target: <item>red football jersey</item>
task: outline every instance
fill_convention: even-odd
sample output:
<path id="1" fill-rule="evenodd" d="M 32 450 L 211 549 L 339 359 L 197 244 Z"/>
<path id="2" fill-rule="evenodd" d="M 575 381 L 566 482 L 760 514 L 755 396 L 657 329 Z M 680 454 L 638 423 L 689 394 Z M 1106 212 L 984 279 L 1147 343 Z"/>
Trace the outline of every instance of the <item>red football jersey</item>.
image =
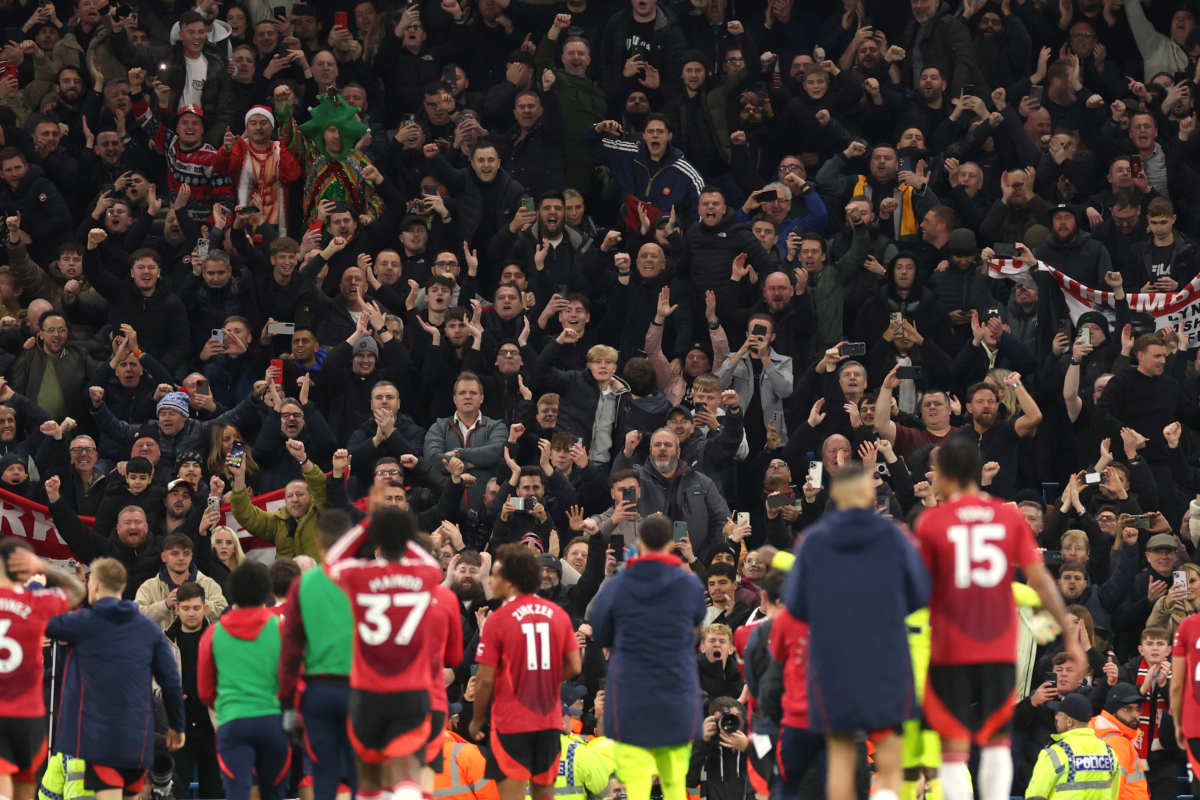
<path id="1" fill-rule="evenodd" d="M 414 543 L 409 542 L 405 556 L 395 563 L 378 558 L 374 560 L 347 558 L 347 554 L 356 552 L 366 536 L 366 529 L 361 525 L 340 539 L 327 553 L 324 566 L 329 576 L 348 596 L 355 622 L 354 654 L 350 678 L 351 688 L 380 693 L 407 691 L 429 691 L 432 685 L 430 649 L 433 638 L 428 635 L 429 625 L 422 623 L 433 603 L 434 592 L 443 580 L 439 562 Z"/>
<path id="2" fill-rule="evenodd" d="M 61 589 L 28 590 L 20 588 L 0 589 L 0 717 L 30 718 L 43 716 L 45 712 L 43 692 L 43 640 L 48 623 L 52 617 L 66 613 L 70 610 L 68 598 Z"/>
<path id="3" fill-rule="evenodd" d="M 1182 721 L 1184 736 L 1190 738 L 1200 737 L 1200 682 L 1196 678 L 1200 664 L 1200 615 L 1194 615 L 1185 619 L 1176 631 L 1172 652 L 1172 656 L 1186 658 L 1186 678 L 1188 682 L 1183 693 L 1183 717 Z"/>
<path id="4" fill-rule="evenodd" d="M 433 600 L 425 619 L 426 635 L 430 640 L 429 650 L 432 680 L 430 688 L 431 710 L 449 711 L 443 671 L 445 667 L 456 667 L 461 663 L 464 645 L 458 596 L 444 586 L 438 585 L 433 593 Z"/>
<path id="5" fill-rule="evenodd" d="M 776 616 L 773 622 L 769 644 L 771 653 L 775 660 L 783 664 L 783 679 L 784 693 L 782 697 L 783 718 L 782 725 L 807 729 L 809 722 L 808 715 L 809 705 L 807 693 L 807 669 L 809 633 L 808 624 L 795 618 L 785 609 Z"/>
<path id="6" fill-rule="evenodd" d="M 929 602 L 931 631 L 931 665 L 945 666 L 985 663 L 1015 663 L 1017 636 L 1016 608 L 1011 585 L 1016 569 L 1043 563 L 1030 526 L 1016 508 L 982 495 L 964 495 L 923 512 L 915 526 L 921 554 L 932 578 L 933 586 Z"/>
<path id="7" fill-rule="evenodd" d="M 561 698 L 562 666 L 564 655 L 579 649 L 569 615 L 555 603 L 530 595 L 521 595 L 510 600 L 487 617 L 476 655 L 476 662 L 495 667 L 494 696 L 491 717 L 493 729 L 502 734 L 558 729 L 562 727 L 562 702 Z"/>

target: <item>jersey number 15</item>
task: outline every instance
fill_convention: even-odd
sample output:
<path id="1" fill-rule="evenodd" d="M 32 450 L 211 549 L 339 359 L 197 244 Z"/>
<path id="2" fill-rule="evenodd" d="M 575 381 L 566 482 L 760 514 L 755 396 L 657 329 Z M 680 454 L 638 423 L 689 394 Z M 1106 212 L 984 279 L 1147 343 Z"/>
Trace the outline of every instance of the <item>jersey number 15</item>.
<path id="1" fill-rule="evenodd" d="M 1003 524 L 950 525 L 946 531 L 947 538 L 954 546 L 954 583 L 957 588 L 968 588 L 973 585 L 983 588 L 995 587 L 1007 574 L 1008 564 L 1005 552 L 994 543 L 1005 539 L 1006 529 Z"/>

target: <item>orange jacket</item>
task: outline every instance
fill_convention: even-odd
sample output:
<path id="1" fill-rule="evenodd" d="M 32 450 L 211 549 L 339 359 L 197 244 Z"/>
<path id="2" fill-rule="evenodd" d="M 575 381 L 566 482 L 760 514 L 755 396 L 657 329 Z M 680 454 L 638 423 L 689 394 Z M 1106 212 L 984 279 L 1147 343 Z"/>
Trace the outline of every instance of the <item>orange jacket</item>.
<path id="1" fill-rule="evenodd" d="M 1148 786 L 1143 765 L 1133 744 L 1139 733 L 1138 728 L 1128 726 L 1107 711 L 1103 711 L 1099 716 L 1093 718 L 1090 723 L 1097 736 L 1116 754 L 1120 762 L 1122 774 L 1118 800 L 1149 800 Z"/>
<path id="2" fill-rule="evenodd" d="M 439 800 L 500 800 L 496 781 L 485 779 L 486 760 L 478 747 L 446 729 L 443 733 L 443 769 L 435 778 L 433 797 Z"/>

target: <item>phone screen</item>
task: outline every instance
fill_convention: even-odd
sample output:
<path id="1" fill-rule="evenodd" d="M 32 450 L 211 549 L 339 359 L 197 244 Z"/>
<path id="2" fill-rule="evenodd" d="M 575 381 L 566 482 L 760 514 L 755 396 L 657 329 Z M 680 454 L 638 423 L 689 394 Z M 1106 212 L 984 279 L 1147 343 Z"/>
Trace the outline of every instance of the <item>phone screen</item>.
<path id="1" fill-rule="evenodd" d="M 235 441 L 232 445 L 228 459 L 229 465 L 240 468 L 242 465 L 245 452 L 245 447 L 243 443 L 239 441 Z"/>
<path id="2" fill-rule="evenodd" d="M 623 534 L 617 534 L 615 533 L 610 536 L 610 545 L 616 561 L 621 562 L 624 560 L 625 543 Z"/>

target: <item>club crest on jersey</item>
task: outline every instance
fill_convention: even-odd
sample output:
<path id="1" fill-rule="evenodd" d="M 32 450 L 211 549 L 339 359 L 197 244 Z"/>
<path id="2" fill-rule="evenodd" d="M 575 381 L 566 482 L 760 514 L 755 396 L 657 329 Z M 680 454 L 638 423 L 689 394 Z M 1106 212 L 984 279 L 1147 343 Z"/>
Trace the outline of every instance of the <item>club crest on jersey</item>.
<path id="1" fill-rule="evenodd" d="M 1109 772 L 1113 771 L 1113 763 L 1111 755 L 1075 755 L 1071 757 L 1071 766 L 1074 771 L 1103 772 Z"/>

